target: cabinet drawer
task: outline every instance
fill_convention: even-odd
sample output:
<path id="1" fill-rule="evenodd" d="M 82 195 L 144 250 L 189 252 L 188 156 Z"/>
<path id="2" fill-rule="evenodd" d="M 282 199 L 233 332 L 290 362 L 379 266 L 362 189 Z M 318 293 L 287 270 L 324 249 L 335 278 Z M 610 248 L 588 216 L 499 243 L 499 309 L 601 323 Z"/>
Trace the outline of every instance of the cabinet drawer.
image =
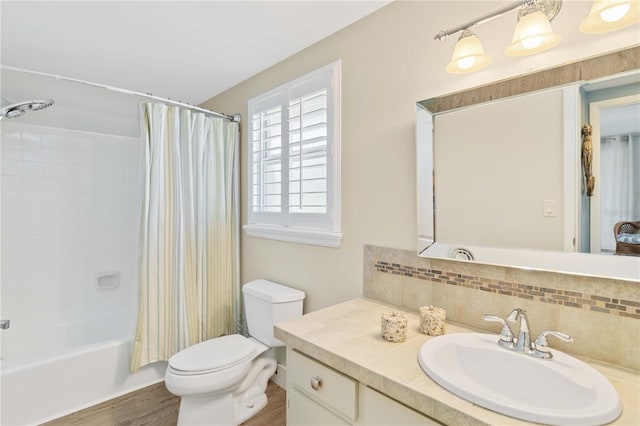
<path id="1" fill-rule="evenodd" d="M 288 402 L 287 415 L 287 426 L 314 426 L 341 425 L 348 426 L 348 423 L 343 420 L 308 397 L 296 389 L 291 389 L 287 395 Z"/>
<path id="2" fill-rule="evenodd" d="M 330 408 L 350 419 L 355 420 L 357 415 L 357 394 L 358 382 L 318 362 L 295 351 L 288 351 L 287 365 L 289 382 L 311 397 L 323 403 Z"/>

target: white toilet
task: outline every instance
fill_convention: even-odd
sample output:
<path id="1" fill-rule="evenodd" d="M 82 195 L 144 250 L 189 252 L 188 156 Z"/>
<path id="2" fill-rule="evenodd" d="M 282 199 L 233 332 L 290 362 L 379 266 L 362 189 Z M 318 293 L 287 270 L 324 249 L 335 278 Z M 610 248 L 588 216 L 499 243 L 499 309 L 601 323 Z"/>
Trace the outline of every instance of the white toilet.
<path id="1" fill-rule="evenodd" d="M 285 345 L 273 336 L 273 325 L 281 321 L 302 315 L 304 292 L 265 280 L 257 280 L 243 285 L 244 302 L 250 338 L 237 334 L 219 337 L 194 345 L 181 351 L 170 358 L 165 377 L 165 385 L 170 392 L 181 397 L 178 426 L 202 425 L 237 425 L 245 421 L 261 410 L 267 404 L 266 389 L 268 380 L 275 372 L 277 363 L 270 348 Z"/>

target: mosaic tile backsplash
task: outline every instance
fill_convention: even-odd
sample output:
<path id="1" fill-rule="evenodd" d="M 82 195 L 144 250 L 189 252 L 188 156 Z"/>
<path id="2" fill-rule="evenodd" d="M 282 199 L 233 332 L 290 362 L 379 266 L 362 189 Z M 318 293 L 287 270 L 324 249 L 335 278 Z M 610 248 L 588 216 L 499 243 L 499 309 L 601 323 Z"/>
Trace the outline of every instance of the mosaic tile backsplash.
<path id="1" fill-rule="evenodd" d="M 455 272 L 446 272 L 441 270 L 421 268 L 378 260 L 375 264 L 376 271 L 406 276 L 443 284 L 458 286 L 494 293 L 547 303 L 567 306 L 606 313 L 611 313 L 633 318 L 640 319 L 640 302 L 636 301 L 617 298 L 605 297 L 576 291 L 550 288 L 539 286 L 521 284 L 477 276 L 467 275 Z"/>
<path id="2" fill-rule="evenodd" d="M 631 281 L 592 277 L 440 259 L 420 258 L 415 252 L 374 246 L 364 246 L 364 296 L 395 305 L 408 311 L 417 312 L 420 306 L 431 305 L 442 307 L 447 311 L 447 319 L 488 332 L 499 332 L 499 325 L 482 321 L 482 314 L 488 313 L 504 317 L 513 308 L 518 307 L 527 310 L 533 335 L 544 330 L 558 330 L 572 335 L 575 343 L 551 342 L 552 347 L 572 354 L 640 371 L 640 283 Z"/>

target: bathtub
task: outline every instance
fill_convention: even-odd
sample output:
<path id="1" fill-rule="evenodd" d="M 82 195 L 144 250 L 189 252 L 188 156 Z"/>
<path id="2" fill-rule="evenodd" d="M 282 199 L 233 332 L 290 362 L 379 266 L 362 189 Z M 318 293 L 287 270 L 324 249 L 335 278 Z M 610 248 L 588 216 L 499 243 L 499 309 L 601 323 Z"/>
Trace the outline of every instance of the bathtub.
<path id="1" fill-rule="evenodd" d="M 127 319 L 130 315 L 112 315 L 80 324 L 70 324 L 27 334 L 4 335 L 2 344 L 3 354 L 0 383 L 1 387 L 0 422 L 3 426 L 39 424 L 71 413 L 163 380 L 167 363 L 156 363 L 142 368 L 134 374 L 129 373 L 129 359 L 133 338 L 108 336 L 122 328 L 117 323 Z"/>

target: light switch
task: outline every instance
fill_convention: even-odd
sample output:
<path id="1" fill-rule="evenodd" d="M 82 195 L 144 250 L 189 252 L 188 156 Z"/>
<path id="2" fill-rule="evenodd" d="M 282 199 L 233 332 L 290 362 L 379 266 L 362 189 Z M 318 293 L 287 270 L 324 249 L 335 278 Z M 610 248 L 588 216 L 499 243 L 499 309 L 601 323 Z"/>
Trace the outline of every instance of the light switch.
<path id="1" fill-rule="evenodd" d="M 554 217 L 556 216 L 555 205 L 555 200 L 543 200 L 543 216 L 546 217 Z"/>

